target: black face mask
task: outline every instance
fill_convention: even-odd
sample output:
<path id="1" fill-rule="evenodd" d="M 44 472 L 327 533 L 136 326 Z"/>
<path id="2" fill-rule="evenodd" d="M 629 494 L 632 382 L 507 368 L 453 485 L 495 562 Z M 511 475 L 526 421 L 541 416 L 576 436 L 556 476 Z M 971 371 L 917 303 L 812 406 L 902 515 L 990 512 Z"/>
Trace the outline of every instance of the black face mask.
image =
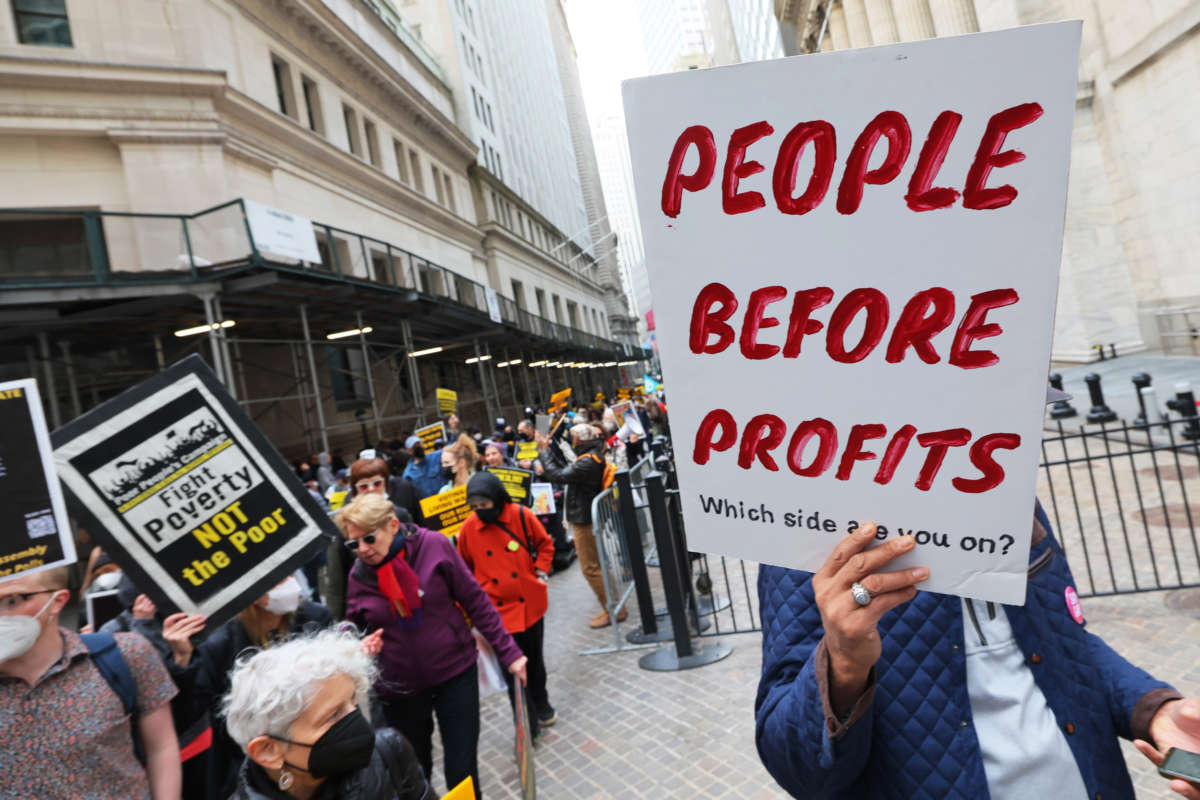
<path id="1" fill-rule="evenodd" d="M 493 524 L 497 522 L 502 512 L 502 508 L 494 505 L 492 508 L 476 509 L 475 513 L 484 524 Z"/>
<path id="2" fill-rule="evenodd" d="M 355 708 L 327 730 L 312 744 L 299 743 L 280 737 L 271 737 L 290 744 L 310 748 L 308 770 L 303 769 L 284 761 L 287 766 L 307 772 L 316 778 L 323 778 L 357 771 L 366 767 L 370 762 L 374 750 L 375 736 L 370 724 L 359 709 Z"/>
<path id="3" fill-rule="evenodd" d="M 441 471 L 441 475 L 444 480 L 449 481 L 453 480 L 455 477 L 455 471 L 453 467 L 443 466 Z"/>

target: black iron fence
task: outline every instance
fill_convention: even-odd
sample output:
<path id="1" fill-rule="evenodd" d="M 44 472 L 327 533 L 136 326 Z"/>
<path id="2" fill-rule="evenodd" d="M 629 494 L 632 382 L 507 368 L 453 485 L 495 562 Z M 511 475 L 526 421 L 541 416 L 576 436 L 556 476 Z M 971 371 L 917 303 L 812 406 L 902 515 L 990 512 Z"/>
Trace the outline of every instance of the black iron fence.
<path id="1" fill-rule="evenodd" d="M 1037 495 L 1047 511 L 1074 572 L 1080 596 L 1098 596 L 1200 586 L 1200 505 L 1193 511 L 1192 498 L 1200 499 L 1200 417 L 1185 413 L 1180 417 L 1155 421 L 1102 421 L 1069 428 L 1056 419 L 1043 435 Z M 642 665 L 649 669 L 681 669 L 714 661 L 729 653 L 729 646 L 705 641 L 711 637 L 762 630 L 756 586 L 757 563 L 688 550 L 670 442 L 656 439 L 652 463 L 642 462 L 632 471 L 621 471 L 614 489 L 603 496 L 607 511 L 597 510 L 597 537 L 612 575 L 610 614 L 625 608 L 641 623 L 623 636 L 617 629 L 615 645 L 604 652 L 658 643 L 673 643 L 643 657 Z M 654 597 L 663 599 L 665 607 L 656 607 Z"/>

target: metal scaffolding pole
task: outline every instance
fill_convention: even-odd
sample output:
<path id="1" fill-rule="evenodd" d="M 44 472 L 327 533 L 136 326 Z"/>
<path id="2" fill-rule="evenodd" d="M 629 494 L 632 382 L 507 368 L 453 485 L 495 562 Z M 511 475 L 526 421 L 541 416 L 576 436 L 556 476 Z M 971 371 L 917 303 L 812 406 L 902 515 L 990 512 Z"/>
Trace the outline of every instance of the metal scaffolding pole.
<path id="1" fill-rule="evenodd" d="M 492 425 L 497 417 L 496 409 L 493 404 L 492 395 L 489 389 L 488 375 L 485 369 L 485 362 L 481 357 L 482 354 L 479 345 L 478 339 L 474 339 L 473 344 L 476 360 L 476 365 L 479 371 L 481 387 L 488 417 L 487 425 Z"/>
<path id="2" fill-rule="evenodd" d="M 234 371 L 236 375 L 242 404 L 245 405 L 249 403 L 250 399 L 245 376 L 245 366 L 240 351 L 240 343 L 238 339 L 232 338 Z"/>
<path id="3" fill-rule="evenodd" d="M 161 335 L 156 333 L 153 337 L 157 367 L 160 371 L 165 369 L 165 355 Z"/>
<path id="4" fill-rule="evenodd" d="M 43 330 L 37 334 L 46 389 L 45 393 L 49 399 L 52 422 L 55 428 L 61 427 L 62 423 L 57 394 L 52 362 L 50 356 L 50 350 L 48 336 Z"/>
<path id="5" fill-rule="evenodd" d="M 299 308 L 308 362 L 314 389 L 314 403 L 320 431 L 320 436 L 323 452 L 329 452 L 328 436 L 325 425 L 325 420 L 318 376 L 313 352 L 311 335 L 307 312 L 305 304 L 301 304 Z"/>
<path id="6" fill-rule="evenodd" d="M 363 319 L 361 311 L 356 311 L 356 319 L 359 332 L 358 336 L 364 364 L 364 368 L 377 435 L 377 441 L 383 441 L 383 432 L 378 405 L 376 397 L 369 353 L 363 328 Z"/>
<path id="7" fill-rule="evenodd" d="M 311 453 L 314 446 L 310 428 L 309 414 L 303 393 L 298 396 L 298 403 L 300 408 L 306 447 L 307 452 Z M 293 366 L 293 373 L 296 378 L 296 385 L 297 391 L 301 391 L 301 386 L 304 377 L 296 343 L 288 341 L 288 345 L 292 356 Z"/>
<path id="8" fill-rule="evenodd" d="M 238 400 L 238 390 L 227 335 L 224 327 L 218 327 L 215 332 L 220 344 L 226 377 L 226 386 L 233 398 Z M 219 293 L 214 293 L 212 298 L 213 308 L 218 324 L 224 322 Z"/>
<path id="9" fill-rule="evenodd" d="M 412 396 L 417 418 L 418 426 L 424 426 L 426 422 L 423 394 L 420 381 L 419 366 L 412 355 L 413 349 L 413 344 L 410 325 L 407 319 L 402 319 L 401 327 Z"/>
<path id="10" fill-rule="evenodd" d="M 523 383 L 525 388 L 526 398 L 526 407 L 533 408 L 535 404 L 534 398 L 534 394 L 531 389 L 529 377 L 529 373 L 532 368 L 528 366 L 529 362 L 529 356 L 522 351 L 522 371 Z"/>
<path id="11" fill-rule="evenodd" d="M 204 307 L 206 322 L 208 326 L 208 337 L 210 342 L 213 365 L 213 369 L 221 383 L 229 387 L 222 362 L 220 345 L 216 334 L 215 321 L 211 294 L 202 294 L 201 299 Z"/>
<path id="12" fill-rule="evenodd" d="M 505 347 L 503 351 L 505 360 L 509 365 L 505 368 L 509 370 L 509 376 L 510 392 L 513 399 L 513 404 L 517 406 L 522 405 L 517 396 L 516 377 L 515 372 L 516 366 L 523 366 L 523 358 L 521 365 L 515 365 L 510 362 L 508 349 Z"/>
<path id="13" fill-rule="evenodd" d="M 72 404 L 73 416 L 78 418 L 82 413 L 81 405 L 74 368 L 73 359 L 70 352 L 70 345 L 68 341 L 60 341 L 58 344 L 61 349 L 67 378 L 69 393 Z"/>

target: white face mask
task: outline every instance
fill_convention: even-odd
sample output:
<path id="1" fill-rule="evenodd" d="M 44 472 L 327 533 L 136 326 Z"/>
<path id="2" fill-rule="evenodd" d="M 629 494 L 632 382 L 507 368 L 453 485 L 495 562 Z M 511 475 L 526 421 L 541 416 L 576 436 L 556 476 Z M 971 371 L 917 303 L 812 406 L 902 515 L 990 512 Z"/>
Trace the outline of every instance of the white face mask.
<path id="1" fill-rule="evenodd" d="M 268 600 L 264 609 L 273 614 L 282 615 L 294 613 L 299 607 L 302 596 L 302 589 L 295 577 L 290 577 L 282 583 L 272 589 L 268 593 Z"/>
<path id="2" fill-rule="evenodd" d="M 42 627 L 38 618 L 50 605 L 54 599 L 53 595 L 42 608 L 34 615 L 21 615 L 0 617 L 0 662 L 4 662 L 24 655 L 32 648 L 41 633 Z"/>
<path id="3" fill-rule="evenodd" d="M 106 591 L 116 589 L 122 577 L 122 572 L 116 571 L 101 575 L 95 578 L 91 585 L 91 591 Z"/>

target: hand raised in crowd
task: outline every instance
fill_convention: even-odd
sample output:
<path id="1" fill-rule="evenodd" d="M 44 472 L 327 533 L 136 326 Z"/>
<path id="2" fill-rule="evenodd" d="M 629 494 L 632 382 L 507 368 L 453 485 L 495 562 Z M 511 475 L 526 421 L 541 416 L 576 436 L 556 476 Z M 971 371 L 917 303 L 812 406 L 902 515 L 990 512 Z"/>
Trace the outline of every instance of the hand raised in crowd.
<path id="1" fill-rule="evenodd" d="M 1134 742 L 1137 749 L 1157 766 L 1161 766 L 1169 749 L 1176 748 L 1192 752 L 1200 752 L 1200 696 L 1178 700 L 1171 700 L 1161 706 L 1151 721 L 1149 728 L 1155 744 L 1139 739 Z M 1172 790 L 1189 800 L 1200 800 L 1200 786 L 1180 779 L 1172 779 L 1169 786 Z"/>
<path id="2" fill-rule="evenodd" d="M 156 606 L 152 600 L 145 594 L 140 594 L 136 599 L 131 611 L 133 619 L 153 619 L 157 611 Z"/>
<path id="3" fill-rule="evenodd" d="M 382 636 L 383 632 L 382 628 L 363 638 L 360 642 L 361 651 L 366 655 L 373 657 L 377 657 L 382 648 Z"/>
<path id="4" fill-rule="evenodd" d="M 539 449 L 546 449 L 549 445 L 549 440 L 547 436 L 540 431 L 535 431 L 534 437 Z"/>
<path id="5" fill-rule="evenodd" d="M 884 613 L 915 597 L 917 591 L 914 585 L 928 578 L 928 569 L 920 567 L 887 573 L 876 572 L 897 557 L 910 551 L 916 545 L 910 536 L 899 537 L 870 550 L 865 550 L 876 536 L 876 524 L 867 521 L 838 544 L 812 580 L 815 597 L 821 615 L 830 669 L 830 701 L 836 714 L 845 714 L 867 687 L 870 671 L 881 655 L 882 645 L 877 626 Z M 870 594 L 870 602 L 861 606 L 852 593 L 852 586 L 859 582 Z"/>
<path id="6" fill-rule="evenodd" d="M 204 629 L 206 618 L 200 615 L 188 615 L 181 612 L 170 615 L 164 620 L 163 629 L 163 636 L 170 646 L 176 664 L 181 667 L 186 667 L 190 662 L 194 649 L 190 639 Z"/>
<path id="7" fill-rule="evenodd" d="M 518 680 L 521 686 L 524 687 L 527 685 L 527 668 L 528 657 L 522 656 L 508 667 L 509 672 L 513 674 Z"/>

